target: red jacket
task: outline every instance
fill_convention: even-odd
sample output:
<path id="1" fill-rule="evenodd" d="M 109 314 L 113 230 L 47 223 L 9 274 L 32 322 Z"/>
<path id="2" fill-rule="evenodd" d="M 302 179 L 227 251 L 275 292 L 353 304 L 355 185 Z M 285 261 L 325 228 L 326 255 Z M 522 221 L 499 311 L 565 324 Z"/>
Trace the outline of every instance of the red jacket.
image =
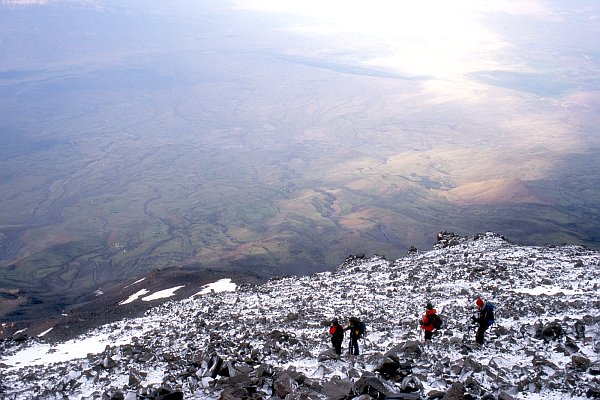
<path id="1" fill-rule="evenodd" d="M 333 335 L 333 338 L 338 339 L 343 339 L 344 335 L 344 329 L 341 325 L 337 324 L 335 324 L 330 327 L 329 333 Z"/>
<path id="2" fill-rule="evenodd" d="M 435 309 L 430 309 L 432 310 L 427 310 L 421 322 L 421 327 L 426 331 L 432 332 L 434 329 L 434 320 L 433 316 L 437 313 Z"/>

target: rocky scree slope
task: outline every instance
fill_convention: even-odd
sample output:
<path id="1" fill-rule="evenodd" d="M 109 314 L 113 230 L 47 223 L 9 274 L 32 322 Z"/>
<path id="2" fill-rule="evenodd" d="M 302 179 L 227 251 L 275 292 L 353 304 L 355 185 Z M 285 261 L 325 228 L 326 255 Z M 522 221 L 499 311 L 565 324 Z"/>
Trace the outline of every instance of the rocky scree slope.
<path id="1" fill-rule="evenodd" d="M 147 312 L 143 317 L 100 326 L 79 339 L 109 334 L 115 344 L 100 354 L 89 354 L 87 358 L 40 366 L 0 364 L 0 398 L 13 399 L 83 398 L 88 399 L 262 399 L 271 398 L 304 399 L 394 398 L 399 399 L 440 398 L 450 399 L 579 398 L 600 397 L 600 293 L 600 253 L 577 246 L 553 247 L 519 247 L 492 233 L 466 238 L 444 233 L 433 251 L 415 252 L 393 262 L 377 256 L 371 258 L 349 257 L 337 270 L 304 277 L 282 277 L 261 285 L 241 285 L 235 292 L 217 293 L 166 303 Z M 367 323 L 368 335 L 360 342 L 361 356 L 335 355 L 330 349 L 328 323 L 334 316 L 344 321 L 355 315 Z M 487 334 L 485 346 L 475 345 L 470 321 L 475 297 L 482 296 L 496 305 L 496 322 Z M 445 326 L 428 346 L 423 343 L 417 323 L 427 301 L 431 301 L 443 315 Z M 21 344 L 2 342 L 3 359 L 38 344 L 35 339 Z"/>

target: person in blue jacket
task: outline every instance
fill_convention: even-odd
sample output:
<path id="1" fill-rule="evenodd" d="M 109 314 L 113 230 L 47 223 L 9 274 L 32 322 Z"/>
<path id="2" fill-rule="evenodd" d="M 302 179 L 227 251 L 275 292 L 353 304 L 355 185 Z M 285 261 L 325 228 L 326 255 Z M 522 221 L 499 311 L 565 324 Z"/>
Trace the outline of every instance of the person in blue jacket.
<path id="1" fill-rule="evenodd" d="M 484 301 L 482 298 L 477 298 L 475 302 L 476 306 L 478 310 L 478 315 L 472 317 L 474 323 L 478 323 L 478 327 L 476 335 L 476 342 L 481 345 L 485 344 L 484 343 L 484 336 L 486 331 L 494 322 L 494 314 L 493 310 L 494 308 L 492 303 Z"/>

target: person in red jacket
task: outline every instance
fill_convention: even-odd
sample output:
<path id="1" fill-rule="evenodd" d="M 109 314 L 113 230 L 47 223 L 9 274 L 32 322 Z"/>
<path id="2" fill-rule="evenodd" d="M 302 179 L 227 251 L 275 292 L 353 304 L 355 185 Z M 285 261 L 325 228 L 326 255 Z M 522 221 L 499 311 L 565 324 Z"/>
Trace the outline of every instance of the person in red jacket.
<path id="1" fill-rule="evenodd" d="M 334 318 L 331 322 L 331 326 L 329 332 L 332 335 L 331 340 L 333 346 L 336 354 L 341 355 L 341 349 L 344 337 L 344 329 L 339 323 L 338 319 Z"/>
<path id="2" fill-rule="evenodd" d="M 422 319 L 420 324 L 422 329 L 424 330 L 425 341 L 431 341 L 433 336 L 434 326 L 434 319 L 436 314 L 436 310 L 431 303 L 427 303 L 426 308 L 426 312 Z"/>

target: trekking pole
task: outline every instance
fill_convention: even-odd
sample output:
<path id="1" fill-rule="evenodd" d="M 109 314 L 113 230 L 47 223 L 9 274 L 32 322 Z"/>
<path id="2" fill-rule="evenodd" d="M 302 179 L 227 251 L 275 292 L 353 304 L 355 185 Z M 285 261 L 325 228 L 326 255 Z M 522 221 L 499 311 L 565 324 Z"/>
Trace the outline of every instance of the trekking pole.
<path id="1" fill-rule="evenodd" d="M 478 317 L 479 311 L 475 310 L 471 310 L 470 320 L 470 324 L 468 328 L 468 339 L 471 340 L 471 332 L 473 332 L 473 336 L 475 336 L 475 331 L 478 329 L 481 322 L 476 322 L 472 319 Z"/>
<path id="2" fill-rule="evenodd" d="M 421 341 L 421 333 L 420 318 L 420 314 L 418 313 L 416 313 L 416 318 L 417 340 L 420 341 Z"/>
<path id="3" fill-rule="evenodd" d="M 474 330 L 473 320 L 471 319 L 474 317 L 474 313 L 472 310 L 468 315 L 467 320 L 468 318 L 467 333 L 467 339 L 470 340 L 471 340 L 471 331 Z"/>

